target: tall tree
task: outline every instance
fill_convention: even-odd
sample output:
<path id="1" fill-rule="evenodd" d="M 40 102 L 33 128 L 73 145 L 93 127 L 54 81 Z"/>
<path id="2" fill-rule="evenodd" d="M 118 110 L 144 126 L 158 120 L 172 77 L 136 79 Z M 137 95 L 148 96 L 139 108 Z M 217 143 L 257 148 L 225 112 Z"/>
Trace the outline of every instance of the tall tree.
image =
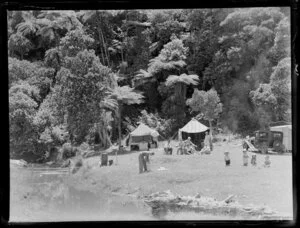
<path id="1" fill-rule="evenodd" d="M 182 74 L 179 76 L 175 75 L 171 75 L 167 78 L 166 82 L 166 86 L 169 87 L 174 86 L 174 94 L 176 105 L 174 105 L 178 107 L 175 111 L 177 118 L 176 116 L 176 120 L 183 120 L 185 117 L 185 107 L 186 95 L 187 85 L 197 85 L 198 83 L 198 79 L 199 79 L 197 75 L 192 75 Z"/>
<path id="2" fill-rule="evenodd" d="M 213 130 L 212 125 L 212 121 L 217 119 L 222 111 L 222 104 L 218 95 L 216 91 L 217 90 L 211 89 L 207 92 L 203 91 L 199 91 L 198 89 L 194 89 L 194 92 L 191 98 L 187 100 L 187 105 L 189 105 L 192 111 L 199 113 L 204 119 L 209 121 L 210 129 L 210 135 L 212 138 L 212 132 Z"/>
<path id="3" fill-rule="evenodd" d="M 113 78 L 111 70 L 101 64 L 98 58 L 93 51 L 83 50 L 73 57 L 67 57 L 63 68 L 61 68 L 57 75 L 57 82 L 61 87 L 60 95 L 64 105 L 61 108 L 66 110 L 67 123 L 68 129 L 73 136 L 75 142 L 83 142 L 90 128 L 101 120 L 102 113 L 102 109 L 100 106 L 100 102 L 106 97 L 105 93 L 109 87 Z M 105 142 L 101 142 L 103 147 L 107 147 L 105 139 Z"/>
<path id="4" fill-rule="evenodd" d="M 18 33 L 11 35 L 8 42 L 8 47 L 10 52 L 10 56 L 14 57 L 15 55 L 20 57 L 21 60 L 23 60 L 25 54 L 26 54 L 31 50 L 33 45 L 32 44 L 27 38 Z"/>
<path id="5" fill-rule="evenodd" d="M 111 98 L 116 100 L 118 105 L 118 120 L 119 144 L 119 151 L 121 148 L 121 143 L 122 135 L 121 131 L 122 113 L 122 109 L 124 104 L 130 105 L 133 104 L 139 104 L 143 102 L 143 95 L 142 95 L 139 93 L 134 91 L 134 88 L 130 88 L 129 86 L 118 86 L 111 91 L 110 98 Z M 116 152 L 116 163 L 117 161 L 117 150 Z"/>
<path id="6" fill-rule="evenodd" d="M 34 116 L 37 110 L 38 105 L 36 101 L 35 101 L 38 96 L 38 90 L 36 87 L 32 86 L 27 83 L 20 84 L 13 85 L 9 90 L 9 127 L 11 155 L 16 156 L 20 155 L 27 152 L 40 152 L 36 150 L 36 144 L 38 137 L 33 121 Z"/>
<path id="7" fill-rule="evenodd" d="M 162 105 L 165 114 L 169 117 L 176 117 L 178 111 L 172 112 L 168 112 L 171 110 L 168 108 L 174 105 L 180 109 L 181 109 L 181 114 L 184 110 L 182 102 L 181 104 L 182 98 L 186 95 L 182 93 L 186 91 L 185 90 L 185 86 L 182 84 L 195 84 L 195 76 L 188 77 L 184 74 L 186 65 L 185 61 L 188 50 L 188 48 L 184 47 L 182 40 L 178 39 L 175 35 L 173 35 L 170 42 L 165 45 L 158 56 L 150 60 L 147 71 L 142 69 L 138 73 L 135 78 L 137 86 L 140 83 L 156 83 L 159 85 L 157 90 L 164 100 Z M 169 81 L 165 84 L 168 77 L 175 74 L 179 74 L 183 77 L 171 77 Z M 176 97 L 172 96 L 173 92 L 167 93 L 173 90 L 173 84 L 176 88 Z M 183 91 L 179 92 L 182 87 Z M 178 96 L 178 94 L 182 94 L 182 96 Z M 176 105 L 177 99 L 179 99 L 177 104 Z M 180 120 L 180 117 L 175 119 Z"/>

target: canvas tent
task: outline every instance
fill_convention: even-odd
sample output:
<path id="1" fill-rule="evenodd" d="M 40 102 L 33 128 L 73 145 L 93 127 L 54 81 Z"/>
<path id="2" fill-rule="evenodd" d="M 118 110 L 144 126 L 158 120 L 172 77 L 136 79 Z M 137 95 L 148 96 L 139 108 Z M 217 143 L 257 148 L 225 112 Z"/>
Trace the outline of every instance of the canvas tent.
<path id="1" fill-rule="evenodd" d="M 283 125 L 279 126 L 276 126 L 270 127 L 270 130 L 273 131 L 279 131 L 283 133 L 283 143 L 286 149 L 290 151 L 292 150 L 292 125 Z"/>
<path id="2" fill-rule="evenodd" d="M 209 130 L 209 128 L 202 124 L 197 120 L 193 118 L 183 127 L 178 131 L 178 138 L 184 140 L 188 138 L 186 137 L 191 137 L 191 141 L 195 144 L 200 145 L 200 143 L 204 140 L 205 134 L 205 132 Z"/>
<path id="3" fill-rule="evenodd" d="M 131 149 L 133 145 L 134 146 L 138 146 L 139 150 L 147 150 L 148 148 L 148 143 L 150 143 L 154 140 L 156 140 L 159 135 L 159 134 L 156 130 L 152 129 L 146 125 L 142 123 L 136 128 L 136 129 L 129 134 L 129 145 Z"/>

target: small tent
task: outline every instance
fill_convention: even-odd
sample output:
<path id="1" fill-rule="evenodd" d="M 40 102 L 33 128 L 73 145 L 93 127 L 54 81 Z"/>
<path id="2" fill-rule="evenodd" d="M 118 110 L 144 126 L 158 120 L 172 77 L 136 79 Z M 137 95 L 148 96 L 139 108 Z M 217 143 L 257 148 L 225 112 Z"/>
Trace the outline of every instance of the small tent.
<path id="1" fill-rule="evenodd" d="M 132 147 L 137 146 L 139 150 L 147 150 L 148 148 L 148 143 L 150 143 L 153 141 L 158 141 L 156 140 L 159 135 L 159 134 L 156 130 L 152 129 L 146 125 L 142 123 L 136 128 L 136 129 L 129 134 L 129 144 L 130 148 L 134 148 Z"/>
<path id="2" fill-rule="evenodd" d="M 273 131 L 278 131 L 283 133 L 283 144 L 287 150 L 291 151 L 292 149 L 292 125 L 283 125 L 279 126 L 276 126 L 270 127 L 270 130 Z"/>
<path id="3" fill-rule="evenodd" d="M 193 118 L 193 119 L 190 120 L 183 128 L 179 129 L 178 134 L 178 138 L 184 140 L 188 138 L 189 137 L 191 137 L 191 141 L 195 144 L 199 146 L 200 146 L 205 137 L 205 132 L 209 130 L 209 128 L 202 124 L 197 120 Z"/>

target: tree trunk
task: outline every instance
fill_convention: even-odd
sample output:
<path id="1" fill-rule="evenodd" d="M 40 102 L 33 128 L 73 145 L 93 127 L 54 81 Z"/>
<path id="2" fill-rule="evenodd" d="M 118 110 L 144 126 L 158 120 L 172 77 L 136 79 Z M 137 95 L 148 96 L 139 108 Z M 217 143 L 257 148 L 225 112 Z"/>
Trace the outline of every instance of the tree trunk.
<path id="1" fill-rule="evenodd" d="M 105 44 L 103 35 L 102 30 L 100 26 L 100 21 L 99 16 L 100 18 L 98 11 L 96 11 L 97 19 L 98 31 L 99 41 L 99 43 L 101 39 L 102 40 L 103 48 L 103 49 L 101 47 L 101 53 L 103 61 L 104 66 L 105 64 L 105 59 L 103 53 L 103 51 L 106 55 L 108 67 L 109 65 L 109 61 L 107 55 L 106 48 L 106 44 Z M 104 51 L 102 50 L 104 49 Z"/>
<path id="2" fill-rule="evenodd" d="M 110 63 L 109 56 L 107 51 L 107 47 L 106 43 L 104 39 L 103 33 L 100 27 L 100 31 L 102 38 L 103 45 L 104 47 L 104 51 L 106 56 L 108 67 L 110 67 Z"/>
<path id="3" fill-rule="evenodd" d="M 99 135 L 100 146 L 103 147 L 103 136 L 101 130 L 100 125 L 101 124 L 97 123 L 97 131 Z"/>
<path id="4" fill-rule="evenodd" d="M 105 62 L 104 53 L 103 55 L 104 51 L 103 49 L 100 44 L 101 53 L 102 61 L 104 66 L 105 66 Z M 99 34 L 99 43 L 100 41 L 100 32 Z"/>
<path id="5" fill-rule="evenodd" d="M 101 32 L 100 31 L 101 29 L 99 25 L 99 21 L 97 19 L 98 23 L 98 27 L 97 32 L 98 30 L 99 44 L 100 44 L 100 41 L 102 39 L 101 36 Z M 103 65 L 105 65 L 105 60 L 103 52 L 104 53 L 102 46 L 100 45 L 101 56 L 102 57 Z"/>
<path id="6" fill-rule="evenodd" d="M 212 124 L 212 120 L 209 120 L 210 131 L 209 135 L 210 133 L 210 137 L 212 141 L 212 133 L 213 129 Z"/>
<path id="7" fill-rule="evenodd" d="M 118 102 L 119 110 L 119 118 L 118 131 L 119 137 L 118 141 L 119 145 L 119 152 L 121 148 L 121 136 L 122 138 L 121 129 L 121 124 L 122 120 L 121 118 L 122 104 L 119 100 Z M 117 164 L 117 156 L 118 150 L 116 150 L 116 166 Z"/>
<path id="8" fill-rule="evenodd" d="M 124 62 L 123 51 L 123 46 L 121 49 L 121 56 L 122 64 Z"/>

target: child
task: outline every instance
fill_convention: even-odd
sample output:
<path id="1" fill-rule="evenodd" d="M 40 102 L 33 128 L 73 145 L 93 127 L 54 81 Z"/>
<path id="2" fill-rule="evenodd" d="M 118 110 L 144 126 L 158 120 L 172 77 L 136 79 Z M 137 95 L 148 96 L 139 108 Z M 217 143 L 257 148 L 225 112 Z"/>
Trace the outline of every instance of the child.
<path id="1" fill-rule="evenodd" d="M 165 154 L 169 155 L 167 154 L 172 155 L 172 149 L 173 151 L 171 144 L 170 140 L 171 141 L 170 139 L 169 139 L 166 144 L 164 149 L 165 153 Z"/>
<path id="2" fill-rule="evenodd" d="M 224 155 L 225 164 L 226 166 L 230 166 L 230 161 L 229 152 L 224 152 L 225 157 Z"/>
<path id="3" fill-rule="evenodd" d="M 246 166 L 248 165 L 248 161 L 249 155 L 248 157 L 247 150 L 245 149 L 243 149 L 243 165 Z"/>
<path id="4" fill-rule="evenodd" d="M 211 151 L 209 146 L 205 145 L 201 150 L 200 153 L 201 155 L 206 154 L 211 154 Z"/>
<path id="5" fill-rule="evenodd" d="M 250 142 L 250 140 L 249 136 L 246 136 L 245 140 L 244 138 L 242 145 L 244 150 L 245 148 L 248 152 L 249 149 L 249 146 L 247 142 Z"/>
<path id="6" fill-rule="evenodd" d="M 252 166 L 256 166 L 256 155 L 252 155 L 251 162 Z"/>
<path id="7" fill-rule="evenodd" d="M 269 156 L 268 154 L 265 158 L 264 167 L 268 167 L 266 168 L 270 167 L 271 161 L 269 160 Z"/>

